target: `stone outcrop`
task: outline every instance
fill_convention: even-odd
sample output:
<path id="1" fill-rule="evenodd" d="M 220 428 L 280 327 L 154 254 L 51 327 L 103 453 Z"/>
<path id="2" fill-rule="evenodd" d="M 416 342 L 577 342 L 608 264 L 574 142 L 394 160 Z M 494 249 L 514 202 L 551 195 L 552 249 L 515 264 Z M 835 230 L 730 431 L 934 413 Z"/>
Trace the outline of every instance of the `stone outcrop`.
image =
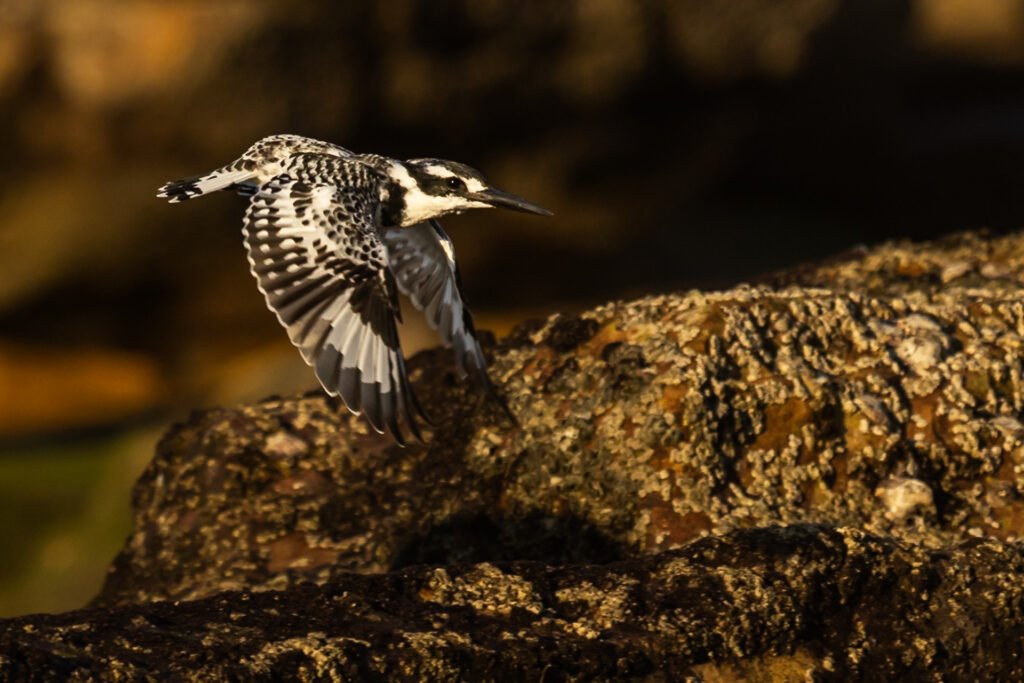
<path id="1" fill-rule="evenodd" d="M 622 678 L 827 678 L 1020 677 L 1024 605 L 1021 583 L 1024 494 L 1024 236 L 991 237 L 969 234 L 931 245 L 890 244 L 723 292 L 653 296 L 524 325 L 492 348 L 492 375 L 505 393 L 518 424 L 455 379 L 442 350 L 420 354 L 409 363 L 414 384 L 436 425 L 426 445 L 400 449 L 318 394 L 196 414 L 170 431 L 136 488 L 134 529 L 91 610 L 9 621 L 1 627 L 0 665 L 13 674 L 39 667 L 68 672 L 141 674 L 163 658 L 194 676 L 298 674 L 347 677 Z"/>
<path id="2" fill-rule="evenodd" d="M 851 526 L 935 548 L 950 547 L 971 537 L 1020 538 L 1024 514 L 1019 472 L 1024 463 L 1023 383 L 1024 302 L 1012 285 L 1024 276 L 1024 238 L 989 241 L 971 237 L 929 246 L 892 245 L 844 263 L 795 274 L 814 286 L 822 280 L 872 282 L 870 295 L 848 288 L 762 287 L 651 297 L 523 326 L 496 348 L 492 370 L 520 423 L 514 426 L 451 376 L 445 351 L 423 353 L 410 363 L 417 391 L 438 425 L 426 447 L 399 448 L 318 394 L 196 414 L 169 434 L 137 487 L 135 529 L 101 597 L 102 604 L 160 599 L 190 599 L 240 587 L 281 588 L 295 578 L 315 579 L 337 567 L 362 572 L 387 571 L 410 563 L 526 559 L 564 562 L 605 561 L 676 548 L 704 535 L 748 527 L 805 522 Z M 960 271 L 963 287 L 941 273 Z M 984 263 L 965 262 L 964 251 L 974 252 Z M 886 281 L 899 295 L 884 296 Z"/>
<path id="3" fill-rule="evenodd" d="M 930 551 L 848 529 L 805 525 L 735 532 L 648 557 L 603 565 L 551 566 L 527 562 L 408 568 L 397 573 L 366 575 L 335 571 L 323 585 L 301 584 L 284 591 L 227 592 L 197 601 L 165 602 L 9 620 L 0 629 L 0 674 L 6 679 L 44 678 L 44 671 L 59 679 L 135 680 L 148 676 L 197 680 L 773 680 L 1018 680 L 1024 673 L 1021 620 L 1024 603 L 1024 550 L 988 539 L 948 551 Z"/>

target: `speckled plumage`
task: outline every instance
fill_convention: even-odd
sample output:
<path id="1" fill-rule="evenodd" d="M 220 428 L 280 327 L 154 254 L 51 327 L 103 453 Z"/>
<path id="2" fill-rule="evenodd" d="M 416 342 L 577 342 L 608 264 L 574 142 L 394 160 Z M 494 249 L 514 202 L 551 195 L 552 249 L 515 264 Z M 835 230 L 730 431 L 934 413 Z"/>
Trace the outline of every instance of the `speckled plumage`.
<path id="1" fill-rule="evenodd" d="M 406 431 L 422 441 L 418 422 L 427 420 L 409 385 L 396 326 L 400 316 L 397 291 L 407 294 L 449 346 L 453 346 L 461 375 L 471 375 L 491 396 L 498 396 L 488 377 L 485 357 L 477 339 L 471 316 L 463 302 L 452 243 L 434 218 L 472 208 L 500 206 L 537 213 L 547 212 L 488 186 L 480 173 L 462 164 L 435 159 L 397 160 L 374 154 L 357 154 L 334 144 L 293 135 L 276 135 L 257 141 L 237 160 L 206 175 L 165 184 L 158 195 L 174 203 L 219 190 L 232 190 L 251 197 L 242 230 L 251 270 L 267 302 L 329 395 L 339 395 L 351 411 L 362 412 L 377 431 L 388 431 L 402 444 Z"/>

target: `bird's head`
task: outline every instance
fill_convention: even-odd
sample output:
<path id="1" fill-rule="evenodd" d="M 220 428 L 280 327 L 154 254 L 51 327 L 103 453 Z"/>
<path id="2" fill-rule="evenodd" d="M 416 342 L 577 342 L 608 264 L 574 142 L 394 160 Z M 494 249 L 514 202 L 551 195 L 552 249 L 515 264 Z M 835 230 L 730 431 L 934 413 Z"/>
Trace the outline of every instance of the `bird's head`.
<path id="1" fill-rule="evenodd" d="M 478 208 L 504 208 L 551 217 L 551 212 L 516 196 L 490 186 L 479 171 L 460 163 L 435 159 L 413 159 L 395 165 L 388 174 L 400 189 L 390 198 L 394 205 L 397 224 L 406 227 L 431 219 Z"/>

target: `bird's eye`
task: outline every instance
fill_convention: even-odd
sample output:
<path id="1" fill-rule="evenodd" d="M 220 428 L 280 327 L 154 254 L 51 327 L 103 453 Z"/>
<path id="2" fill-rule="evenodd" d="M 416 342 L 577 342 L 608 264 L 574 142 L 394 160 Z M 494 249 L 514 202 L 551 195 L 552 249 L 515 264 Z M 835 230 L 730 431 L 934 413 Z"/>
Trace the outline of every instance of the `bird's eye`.
<path id="1" fill-rule="evenodd" d="M 447 187 L 453 190 L 461 190 L 465 188 L 465 184 L 460 178 L 456 177 L 451 177 L 446 180 Z"/>

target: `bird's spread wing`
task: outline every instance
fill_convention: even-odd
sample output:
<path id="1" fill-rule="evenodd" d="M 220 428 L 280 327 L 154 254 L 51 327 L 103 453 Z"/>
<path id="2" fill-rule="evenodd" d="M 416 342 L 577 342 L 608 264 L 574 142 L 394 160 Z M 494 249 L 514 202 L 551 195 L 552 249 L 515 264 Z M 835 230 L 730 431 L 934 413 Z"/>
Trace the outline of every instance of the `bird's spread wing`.
<path id="1" fill-rule="evenodd" d="M 485 356 L 477 338 L 472 316 L 463 300 L 460 281 L 452 243 L 437 221 L 432 220 L 407 228 L 391 228 L 384 233 L 384 240 L 389 253 L 389 261 L 400 289 L 425 316 L 429 324 L 438 331 L 445 345 L 453 348 L 457 366 L 462 376 L 469 375 L 505 408 L 488 376 Z"/>
<path id="2" fill-rule="evenodd" d="M 208 173 L 166 183 L 159 190 L 157 196 L 167 198 L 172 204 L 220 190 L 230 190 L 244 196 L 252 196 L 263 182 L 268 181 L 283 171 L 285 163 L 292 157 L 299 154 L 351 158 L 355 156 L 353 152 L 336 144 L 296 135 L 271 135 L 256 142 L 234 162 Z"/>
<path id="3" fill-rule="evenodd" d="M 397 294 L 384 246 L 380 241 L 374 221 L 368 172 L 354 163 L 338 159 L 328 162 L 334 172 L 326 173 L 322 162 L 315 173 L 293 171 L 277 176 L 259 187 L 249 204 L 243 230 L 251 268 L 268 303 L 328 393 L 340 396 L 351 411 L 362 411 L 377 431 L 389 430 L 401 444 L 405 428 L 420 440 L 417 418 L 426 419 L 409 386 L 396 328 Z"/>

